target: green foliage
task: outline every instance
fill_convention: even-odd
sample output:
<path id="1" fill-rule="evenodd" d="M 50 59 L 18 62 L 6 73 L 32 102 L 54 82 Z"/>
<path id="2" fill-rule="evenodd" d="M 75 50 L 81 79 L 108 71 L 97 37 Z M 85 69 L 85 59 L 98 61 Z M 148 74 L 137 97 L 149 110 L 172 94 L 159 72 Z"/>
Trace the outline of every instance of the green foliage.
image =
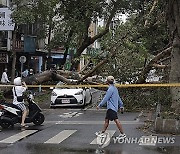
<path id="1" fill-rule="evenodd" d="M 141 88 L 137 88 L 133 87 L 135 88 L 123 88 L 119 89 L 123 102 L 124 100 L 125 108 L 130 111 L 135 110 L 140 110 L 144 109 L 147 110 L 151 110 L 156 111 L 156 107 L 159 102 L 161 105 L 161 111 L 167 111 L 168 107 L 169 109 L 171 105 L 170 97 L 169 88 L 164 88 L 158 87 L 160 88 L 149 87 L 145 88 L 139 87 Z"/>
<path id="2" fill-rule="evenodd" d="M 116 25 L 116 29 L 112 29 L 110 33 L 104 37 L 98 40 L 101 42 L 101 49 L 111 51 L 112 48 L 116 47 L 119 50 L 115 57 L 111 57 L 112 60 L 104 67 L 102 73 L 107 74 L 112 74 L 116 77 L 119 82 L 123 83 L 128 82 L 132 83 L 136 82 L 141 71 L 146 64 L 152 59 L 153 55 L 157 55 L 159 50 L 165 47 L 169 43 L 168 37 L 168 33 L 164 21 L 161 21 L 158 23 L 146 26 L 144 26 L 145 20 L 140 16 L 142 12 L 135 12 L 137 13 L 130 14 L 125 23 L 120 22 Z"/>

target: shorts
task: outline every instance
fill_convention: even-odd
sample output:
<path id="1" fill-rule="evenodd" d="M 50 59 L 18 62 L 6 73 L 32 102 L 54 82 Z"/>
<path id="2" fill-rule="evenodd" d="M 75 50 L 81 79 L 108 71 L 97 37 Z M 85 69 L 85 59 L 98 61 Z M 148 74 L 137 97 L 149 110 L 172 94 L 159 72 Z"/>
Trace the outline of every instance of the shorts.
<path id="1" fill-rule="evenodd" d="M 108 109 L 106 113 L 106 115 L 105 119 L 107 119 L 111 121 L 114 120 L 118 119 L 117 112 L 113 111 L 115 110 L 109 109 Z"/>
<path id="2" fill-rule="evenodd" d="M 20 104 L 15 104 L 22 110 L 20 111 L 25 111 L 26 109 L 26 107 L 24 103 L 18 103 Z"/>

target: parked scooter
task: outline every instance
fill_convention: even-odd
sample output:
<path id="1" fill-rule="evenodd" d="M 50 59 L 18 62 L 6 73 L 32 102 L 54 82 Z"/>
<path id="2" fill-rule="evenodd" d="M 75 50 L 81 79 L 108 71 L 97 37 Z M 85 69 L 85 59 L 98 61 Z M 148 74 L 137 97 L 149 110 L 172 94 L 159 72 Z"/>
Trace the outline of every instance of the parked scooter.
<path id="1" fill-rule="evenodd" d="M 22 115 L 22 111 L 15 105 L 11 103 L 7 103 L 3 102 L 4 103 L 0 103 L 0 126 L 3 128 L 7 128 L 12 127 L 17 123 L 21 123 Z M 43 114 L 42 115 L 42 111 L 38 105 L 34 102 L 34 98 L 32 94 L 28 94 L 27 97 L 29 113 L 25 120 L 25 123 L 29 123 L 33 122 L 36 125 L 40 125 L 44 122 L 45 118 Z"/>

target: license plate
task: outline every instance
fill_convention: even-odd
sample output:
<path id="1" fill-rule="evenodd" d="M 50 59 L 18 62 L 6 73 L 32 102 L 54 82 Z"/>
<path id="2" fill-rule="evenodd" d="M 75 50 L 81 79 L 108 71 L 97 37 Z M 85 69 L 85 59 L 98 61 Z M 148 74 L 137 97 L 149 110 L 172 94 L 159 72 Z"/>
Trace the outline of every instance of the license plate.
<path id="1" fill-rule="evenodd" d="M 62 103 L 66 104 L 64 103 L 70 103 L 70 100 L 68 99 L 62 99 Z"/>

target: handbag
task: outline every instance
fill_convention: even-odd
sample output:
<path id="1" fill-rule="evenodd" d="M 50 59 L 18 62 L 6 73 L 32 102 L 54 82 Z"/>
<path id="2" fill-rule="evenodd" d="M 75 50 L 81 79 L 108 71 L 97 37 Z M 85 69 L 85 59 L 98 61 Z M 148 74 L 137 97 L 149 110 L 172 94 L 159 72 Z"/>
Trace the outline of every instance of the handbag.
<path id="1" fill-rule="evenodd" d="M 17 99 L 18 102 L 23 102 L 24 98 L 23 96 L 17 96 L 16 91 L 14 86 L 15 97 L 16 95 Z"/>

